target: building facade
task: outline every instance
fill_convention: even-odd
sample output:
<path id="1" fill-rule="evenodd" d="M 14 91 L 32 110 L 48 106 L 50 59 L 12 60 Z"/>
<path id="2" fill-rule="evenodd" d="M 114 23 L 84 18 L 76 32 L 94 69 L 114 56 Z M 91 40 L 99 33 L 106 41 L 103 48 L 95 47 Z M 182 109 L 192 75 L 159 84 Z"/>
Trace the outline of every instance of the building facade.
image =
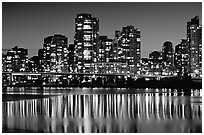
<path id="1" fill-rule="evenodd" d="M 123 74 L 127 73 L 127 63 L 123 62 L 111 61 L 109 62 L 102 62 L 92 63 L 91 65 L 91 69 L 92 67 L 91 73 L 95 73 L 106 74 Z"/>
<path id="2" fill-rule="evenodd" d="M 39 65 L 40 65 L 38 71 L 41 72 L 45 72 L 45 66 L 44 66 L 46 62 L 45 63 L 46 57 L 46 50 L 44 49 L 39 49 L 38 51 Z"/>
<path id="3" fill-rule="evenodd" d="M 98 62 L 109 62 L 110 59 L 112 59 L 111 54 L 112 53 L 111 50 L 113 46 L 113 40 L 109 38 L 106 36 L 99 36 L 99 42 L 98 46 L 99 48 L 98 52 L 99 50 L 98 55 Z"/>
<path id="4" fill-rule="evenodd" d="M 149 69 L 152 74 L 162 74 L 162 68 L 161 68 L 163 65 L 162 53 L 158 51 L 154 51 L 150 53 L 149 56 L 149 63 L 150 61 L 149 67 L 150 65 Z"/>
<path id="5" fill-rule="evenodd" d="M 75 62 L 76 62 L 75 51 L 75 45 L 73 44 L 69 44 L 68 51 L 68 72 L 75 73 L 73 72 L 77 72 L 77 66 Z"/>
<path id="6" fill-rule="evenodd" d="M 177 71 L 178 75 L 184 75 L 184 73 L 188 73 L 189 71 L 190 64 L 189 63 L 190 55 L 189 57 L 189 52 L 188 43 L 187 39 L 182 39 L 181 43 L 176 46 L 175 47 L 174 60 L 174 64 Z"/>
<path id="7" fill-rule="evenodd" d="M 40 66 L 39 56 L 34 56 L 32 57 L 28 60 L 28 71 L 31 72 L 39 72 L 40 68 L 39 70 Z"/>
<path id="8" fill-rule="evenodd" d="M 136 73 L 140 72 L 140 68 L 141 50 L 141 39 L 140 30 L 134 28 L 134 26 L 125 26 L 127 27 L 123 27 L 121 32 L 118 31 L 116 32 L 117 44 L 118 49 L 117 50 L 115 53 L 116 54 L 117 52 L 118 60 L 119 60 L 123 62 L 127 62 L 128 68 L 128 72 L 131 73 Z"/>
<path id="9" fill-rule="evenodd" d="M 5 72 L 6 72 L 6 54 L 2 53 L 2 71 Z"/>
<path id="10" fill-rule="evenodd" d="M 68 53 L 68 39 L 66 36 L 60 35 L 53 35 L 55 36 L 50 36 L 45 38 L 44 41 L 43 49 L 39 51 L 40 55 L 40 59 L 43 59 L 40 61 L 42 64 L 42 68 L 44 72 L 67 72 L 68 66 L 68 59 L 67 61 Z"/>
<path id="11" fill-rule="evenodd" d="M 111 58 L 117 61 L 118 60 L 119 61 L 120 60 L 121 61 L 122 52 L 121 43 L 121 39 L 122 35 L 121 37 L 122 32 L 118 30 L 116 31 L 115 32 L 115 36 L 113 40 L 113 45 L 111 49 Z"/>
<path id="12" fill-rule="evenodd" d="M 152 74 L 151 71 L 151 60 L 148 58 L 141 58 L 141 74 L 144 75 L 151 75 Z"/>
<path id="13" fill-rule="evenodd" d="M 172 43 L 169 41 L 165 41 L 167 42 L 164 42 L 162 50 L 163 67 L 163 71 L 161 71 L 165 74 L 172 74 L 174 69 L 174 65 L 173 61 L 174 63 L 173 59 L 174 60 L 173 56 L 174 52 Z"/>
<path id="14" fill-rule="evenodd" d="M 99 31 L 99 19 L 94 17 L 91 16 L 93 15 L 86 13 L 82 13 L 84 14 L 77 14 L 77 16 L 75 19 L 75 37 L 74 41 L 76 52 L 76 59 L 78 70 L 78 72 L 90 72 L 91 63 L 94 63 L 98 61 L 98 49 Z"/>
<path id="15" fill-rule="evenodd" d="M 192 73 L 194 75 L 201 75 L 202 65 L 202 28 L 200 24 L 199 23 L 199 18 L 200 17 L 196 16 L 195 17 L 190 20 L 192 21 L 187 22 L 187 39 L 189 47 L 189 51 L 190 57 L 189 61 L 190 63 L 190 73 Z"/>
<path id="16" fill-rule="evenodd" d="M 5 60 L 5 71 L 8 72 L 26 72 L 28 69 L 28 50 L 23 48 L 19 48 L 18 46 L 14 46 L 14 48 L 13 48 L 6 53 Z"/>

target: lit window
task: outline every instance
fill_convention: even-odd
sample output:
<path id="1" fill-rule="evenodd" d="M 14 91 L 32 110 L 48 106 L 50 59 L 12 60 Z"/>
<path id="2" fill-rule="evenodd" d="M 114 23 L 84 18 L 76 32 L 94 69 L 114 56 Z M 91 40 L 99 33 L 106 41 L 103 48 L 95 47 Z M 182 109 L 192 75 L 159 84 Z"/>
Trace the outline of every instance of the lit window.
<path id="1" fill-rule="evenodd" d="M 130 32 L 129 37 L 133 37 L 133 33 L 131 33 Z"/>
<path id="2" fill-rule="evenodd" d="M 84 46 L 87 47 L 93 46 L 89 43 L 84 43 Z"/>
<path id="3" fill-rule="evenodd" d="M 84 40 L 86 41 L 90 41 L 91 39 L 91 35 L 84 35 Z"/>
<path id="4" fill-rule="evenodd" d="M 51 44 L 51 47 L 56 47 L 56 45 L 55 44 Z"/>
<path id="5" fill-rule="evenodd" d="M 87 59 L 91 59 L 90 51 L 88 50 L 84 50 L 83 55 L 84 55 L 84 59 L 89 60 Z"/>
<path id="6" fill-rule="evenodd" d="M 7 60 L 11 60 L 12 58 L 12 56 L 7 56 Z"/>
<path id="7" fill-rule="evenodd" d="M 85 25 L 84 24 L 83 29 L 91 29 L 91 26 L 89 25 Z"/>
<path id="8" fill-rule="evenodd" d="M 90 21 L 92 20 L 85 20 L 84 23 L 88 23 L 87 24 L 92 22 Z"/>

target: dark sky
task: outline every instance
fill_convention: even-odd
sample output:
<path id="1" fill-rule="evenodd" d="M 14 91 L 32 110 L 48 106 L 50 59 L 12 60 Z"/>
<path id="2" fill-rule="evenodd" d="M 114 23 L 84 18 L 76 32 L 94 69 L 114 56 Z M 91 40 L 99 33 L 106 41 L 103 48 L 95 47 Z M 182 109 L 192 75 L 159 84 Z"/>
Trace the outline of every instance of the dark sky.
<path id="1" fill-rule="evenodd" d="M 69 43 L 73 43 L 74 35 L 74 19 L 78 13 L 91 13 L 95 17 L 99 18 L 100 29 L 99 31 L 100 35 L 106 35 L 113 39 L 115 30 L 121 30 L 123 26 L 132 25 L 141 30 L 142 57 L 148 57 L 148 55 L 151 51 L 156 50 L 160 51 L 164 42 L 168 40 L 172 42 L 174 46 L 180 43 L 181 39 L 186 37 L 186 22 L 195 16 L 199 15 L 201 25 L 202 15 L 202 2 L 186 3 L 188 2 L 160 3 L 156 2 L 152 3 L 148 2 L 118 3 L 92 3 L 88 2 L 84 3 L 80 2 L 74 3 L 56 3 L 58 2 L 50 3 L 14 3 L 8 2 L 2 4 L 2 42 L 2 48 L 8 49 L 13 47 L 15 45 L 29 49 L 29 57 L 37 54 L 38 49 L 42 48 L 44 38 L 50 35 L 59 34 L 63 34 L 69 38 Z"/>

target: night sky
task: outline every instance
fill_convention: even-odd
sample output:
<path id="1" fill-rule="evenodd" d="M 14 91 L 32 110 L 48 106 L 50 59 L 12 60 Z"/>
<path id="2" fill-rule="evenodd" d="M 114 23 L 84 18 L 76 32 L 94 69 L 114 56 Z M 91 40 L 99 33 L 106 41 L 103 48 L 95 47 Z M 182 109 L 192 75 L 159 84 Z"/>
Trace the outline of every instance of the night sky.
<path id="1" fill-rule="evenodd" d="M 154 50 L 160 51 L 164 42 L 168 40 L 172 42 L 174 46 L 180 43 L 182 38 L 186 38 L 186 22 L 198 14 L 200 19 L 200 25 L 202 18 L 202 2 L 186 3 L 180 3 L 176 2 L 172 3 L 157 3 L 159 2 L 152 3 L 148 2 L 144 3 L 140 2 L 128 3 L 89 3 L 91 2 L 84 3 L 80 2 L 76 3 L 23 3 L 2 3 L 2 49 L 9 49 L 16 45 L 29 49 L 29 57 L 37 54 L 38 49 L 43 48 L 43 41 L 45 37 L 56 34 L 63 34 L 69 38 L 69 43 L 73 43 L 74 37 L 75 21 L 76 15 L 80 13 L 90 13 L 94 17 L 98 17 L 100 26 L 99 31 L 99 35 L 106 35 L 113 39 L 115 30 L 121 30 L 123 26 L 132 25 L 141 30 L 141 47 L 142 57 L 148 57 L 148 54 Z"/>

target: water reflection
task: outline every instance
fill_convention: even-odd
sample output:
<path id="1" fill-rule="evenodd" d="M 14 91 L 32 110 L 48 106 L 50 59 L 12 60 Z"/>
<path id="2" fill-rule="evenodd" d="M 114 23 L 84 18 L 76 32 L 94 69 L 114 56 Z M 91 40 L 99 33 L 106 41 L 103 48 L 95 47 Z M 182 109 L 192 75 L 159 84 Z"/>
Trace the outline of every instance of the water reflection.
<path id="1" fill-rule="evenodd" d="M 171 96 L 171 94 L 162 96 L 157 93 L 146 93 L 144 94 L 98 94 L 76 95 L 70 95 L 56 96 L 49 98 L 26 100 L 3 102 L 3 127 L 15 129 L 22 129 L 30 131 L 47 132 L 77 132 L 81 133 L 86 132 L 121 132 L 119 133 L 126 132 L 201 132 L 202 124 L 202 108 L 201 97 Z"/>

